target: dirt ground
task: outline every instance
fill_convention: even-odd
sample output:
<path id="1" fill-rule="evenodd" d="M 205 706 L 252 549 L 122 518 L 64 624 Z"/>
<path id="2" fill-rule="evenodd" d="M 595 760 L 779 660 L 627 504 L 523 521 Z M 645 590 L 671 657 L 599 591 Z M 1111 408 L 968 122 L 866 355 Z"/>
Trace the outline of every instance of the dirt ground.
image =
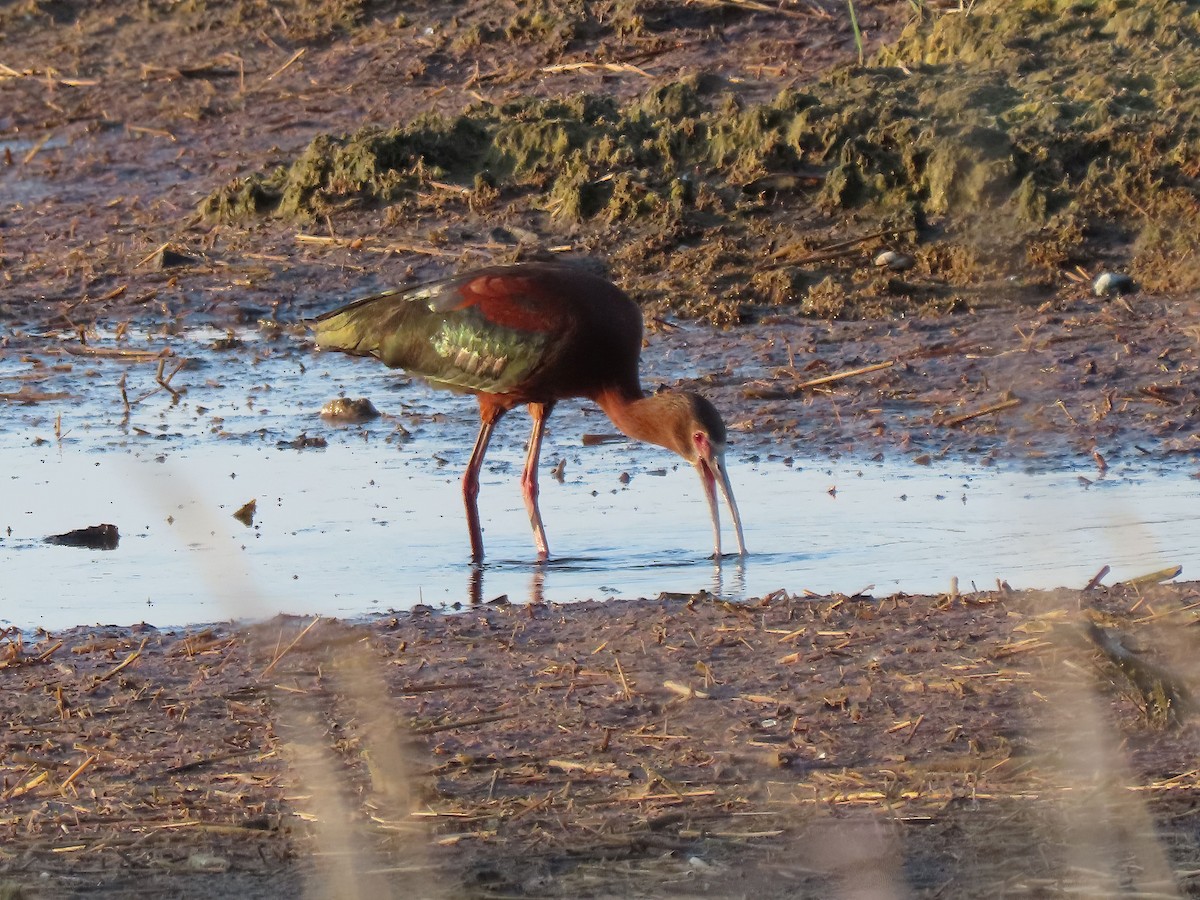
<path id="1" fill-rule="evenodd" d="M 742 605 L 698 597 L 565 605 L 487 606 L 446 618 L 426 610 L 362 624 L 281 619 L 249 629 L 221 627 L 182 633 L 96 628 L 5 641 L 3 662 L 3 871 L 12 896 L 118 895 L 123 896 L 729 896 L 1173 896 L 1196 893 L 1200 857 L 1192 700 L 1183 683 L 1196 677 L 1189 632 L 1198 621 L 1195 585 L 1142 585 L 1045 593 L 996 590 L 959 596 L 870 598 L 770 596 Z"/>
<path id="2" fill-rule="evenodd" d="M 598 261 L 646 307 L 653 383 L 696 383 L 727 414 L 741 451 L 770 454 L 905 454 L 917 465 L 952 458 L 1084 466 L 1093 479 L 1114 464 L 1193 467 L 1197 440 L 1197 132 L 1186 101 L 1200 27 L 1196 3 L 1076 3 L 1052 16 L 1037 2 L 949 4 L 857 0 L 865 68 L 844 5 L 833 0 L 488 4 L 235 0 L 17 0 L 0 12 L 0 353 L 28 362 L 30 376 L 0 392 L 6 403 L 41 403 L 37 374 L 54 348 L 127 323 L 258 328 L 265 339 L 302 339 L 296 321 L 347 297 L 481 263 L 551 256 Z M 360 624 L 286 621 L 176 633 L 97 629 L 2 637 L 0 671 L 6 731 L 0 753 L 0 892 L 5 896 L 660 896 L 1171 896 L 1200 894 L 1191 636 L 1196 586 L 1145 583 L 1049 593 L 997 591 L 935 597 L 770 597 L 738 606 L 699 597 L 532 607 L 488 606 L 451 617 L 422 612 Z M 1095 293 L 1100 273 L 1130 274 L 1136 291 Z M 874 262 L 887 249 L 903 255 L 894 270 Z"/>

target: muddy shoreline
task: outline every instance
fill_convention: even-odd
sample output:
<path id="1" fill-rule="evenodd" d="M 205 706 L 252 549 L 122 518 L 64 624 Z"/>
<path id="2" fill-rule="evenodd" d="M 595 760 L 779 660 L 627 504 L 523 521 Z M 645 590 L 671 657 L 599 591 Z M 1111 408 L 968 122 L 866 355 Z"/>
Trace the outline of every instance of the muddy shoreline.
<path id="1" fill-rule="evenodd" d="M 644 306 L 651 332 L 646 365 L 649 387 L 690 385 L 713 394 L 745 452 L 905 454 L 915 459 L 1008 457 L 1088 465 L 1094 455 L 1152 466 L 1193 456 L 1200 403 L 1191 359 L 1200 329 L 1191 255 L 1137 267 L 1124 230 L 1102 228 L 1107 212 L 1092 210 L 1077 245 L 1056 261 L 1011 259 L 999 267 L 969 246 L 972 229 L 956 230 L 953 208 L 899 243 L 889 238 L 888 200 L 834 211 L 808 188 L 759 196 L 729 184 L 711 210 L 700 200 L 667 219 L 555 218 L 537 184 L 504 186 L 491 206 L 457 193 L 450 172 L 384 203 L 350 194 L 304 217 L 254 216 L 231 222 L 206 221 L 199 209 L 214 190 L 295 162 L 317 135 L 346 135 L 365 125 L 411 121 L 428 110 L 451 116 L 485 100 L 498 109 L 523 97 L 566 98 L 610 93 L 617 102 L 665 103 L 697 73 L 717 72 L 746 114 L 778 90 L 814 91 L 831 105 L 842 88 L 835 73 L 854 41 L 843 15 L 737 10 L 735 4 L 706 4 L 676 20 L 667 5 L 646 4 L 640 19 L 564 17 L 562 29 L 483 8 L 464 16 L 365 4 L 339 18 L 333 4 L 271 13 L 252 4 L 214 3 L 206 11 L 42 9 L 37 3 L 0 21 L 17 42 L 0 101 L 4 192 L 0 353 L 16 364 L 0 388 L 7 403 L 42 403 L 50 419 L 63 409 L 37 397 L 36 380 L 54 365 L 88 367 L 75 356 L 116 330 L 115 350 L 170 352 L 170 334 L 196 327 L 251 329 L 263 341 L 306 340 L 296 322 L 349 297 L 483 263 L 550 255 L 604 268 Z M 954 18 L 947 14 L 914 23 L 909 3 L 861 3 L 860 22 L 876 66 Z M 1132 267 L 1136 294 L 1094 295 L 1095 276 Z M 508 32 L 516 36 L 511 60 L 485 71 L 479 53 Z M 889 243 L 914 257 L 911 270 L 884 272 L 872 262 Z M 129 345 L 120 338 L 129 325 L 159 330 L 162 340 Z M 837 169 L 790 162 L 820 187 Z M 816 379 L 891 362 L 892 367 L 809 387 Z M 718 331 L 675 326 L 692 318 L 741 326 Z M 933 210 L 929 191 L 904 202 Z M 611 60 L 650 54 L 631 69 Z"/>
<path id="2" fill-rule="evenodd" d="M 991 591 L 933 597 L 794 597 L 782 592 L 742 605 L 700 596 L 566 605 L 490 606 L 447 617 L 421 610 L 359 624 L 282 618 L 247 629 L 224 626 L 178 632 L 94 628 L 4 640 L 4 879 L 20 896 L 129 895 L 345 896 L 351 889 L 425 896 L 851 896 L 866 885 L 918 896 L 1136 890 L 1164 896 L 1193 893 L 1197 852 L 1191 696 L 1170 693 L 1196 676 L 1185 627 L 1195 622 L 1195 584 L 1148 585 L 1048 592 Z M 1122 670 L 1122 655 L 1098 652 L 1094 635 L 1136 653 L 1138 670 Z"/>

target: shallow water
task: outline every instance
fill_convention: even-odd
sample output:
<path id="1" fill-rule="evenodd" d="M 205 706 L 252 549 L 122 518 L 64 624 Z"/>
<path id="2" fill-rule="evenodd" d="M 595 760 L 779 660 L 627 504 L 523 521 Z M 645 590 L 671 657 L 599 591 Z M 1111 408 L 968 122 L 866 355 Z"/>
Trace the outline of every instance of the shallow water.
<path id="1" fill-rule="evenodd" d="M 170 381 L 185 392 L 177 402 L 155 383 L 153 362 L 49 355 L 57 343 L 27 338 L 23 350 L 0 354 L 0 391 L 67 392 L 70 398 L 1 406 L 0 623 L 55 628 L 87 623 L 179 625 L 282 613 L 356 615 L 427 604 L 443 606 L 506 595 L 516 603 L 711 590 L 733 600 L 774 591 L 946 591 L 955 575 L 962 590 L 992 588 L 1000 577 L 1019 589 L 1084 584 L 1105 563 L 1113 567 L 1109 582 L 1176 564 L 1195 573 L 1198 530 L 1194 514 L 1200 483 L 1178 472 L 1159 476 L 1116 470 L 1089 486 L 1074 472 L 1023 472 L 854 461 L 795 461 L 730 450 L 731 472 L 752 556 L 713 566 L 708 515 L 697 477 L 665 451 L 628 443 L 583 448 L 581 433 L 613 431 L 604 416 L 586 404 L 565 404 L 556 412 L 543 454 L 542 507 L 554 560 L 537 566 L 518 482 L 528 418 L 516 413 L 501 423 L 486 465 L 480 499 L 488 557 L 481 584 L 473 581 L 458 483 L 477 426 L 472 398 L 439 393 L 368 361 L 310 353 L 292 339 L 213 350 L 220 333 L 194 330 L 183 336 L 134 335 L 119 345 L 108 335 L 92 340 L 92 347 L 152 349 L 167 345 L 196 360 Z M 330 425 L 317 417 L 320 404 L 340 394 L 369 397 L 387 416 L 364 425 Z M 104 522 L 121 529 L 119 549 L 95 551 L 44 544 L 44 536 Z M 280 448 L 303 432 L 328 439 L 325 449 Z M 252 526 L 242 525 L 232 513 L 252 498 L 258 506 Z M 130 407 L 127 421 L 118 383 L 124 372 Z M 548 470 L 564 458 L 565 477 L 557 482 Z M 726 522 L 726 548 L 735 546 Z"/>

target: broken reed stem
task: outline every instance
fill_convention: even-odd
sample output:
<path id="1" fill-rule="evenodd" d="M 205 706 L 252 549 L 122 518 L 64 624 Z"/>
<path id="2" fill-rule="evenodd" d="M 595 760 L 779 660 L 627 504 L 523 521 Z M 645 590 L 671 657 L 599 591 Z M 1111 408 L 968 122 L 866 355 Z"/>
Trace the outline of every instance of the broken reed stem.
<path id="1" fill-rule="evenodd" d="M 472 189 L 461 185 L 457 185 L 431 179 L 424 182 L 433 188 L 462 196 L 468 196 L 472 194 Z"/>
<path id="2" fill-rule="evenodd" d="M 907 744 L 910 742 L 925 719 L 924 713 L 920 713 L 912 725 L 910 731 L 902 743 Z"/>
<path id="3" fill-rule="evenodd" d="M 785 389 L 780 389 L 750 386 L 743 391 L 743 395 L 751 398 L 770 399 L 791 397 L 804 390 L 887 369 L 895 366 L 895 359 L 838 372 L 792 385 Z"/>
<path id="4" fill-rule="evenodd" d="M 22 159 L 22 164 L 26 165 L 30 163 L 53 137 L 53 132 L 48 133 L 31 148 Z"/>
<path id="5" fill-rule="evenodd" d="M 313 628 L 322 621 L 322 616 L 316 616 L 313 621 L 300 632 L 283 650 L 278 653 L 260 675 L 260 679 L 265 677 L 270 674 L 287 653 L 291 651 Z"/>
<path id="6" fill-rule="evenodd" d="M 663 682 L 663 687 L 676 694 L 686 699 L 708 699 L 709 694 L 705 692 L 697 690 L 688 685 L 672 680 L 667 680 Z"/>
<path id="7" fill-rule="evenodd" d="M 367 245 L 365 241 L 371 238 L 344 238 L 335 236 L 317 235 L 300 232 L 295 235 L 296 243 L 343 248 L 388 254 L 417 254 L 434 257 L 449 258 L 459 258 L 466 252 L 487 255 L 487 249 L 478 247 L 459 247 L 454 250 L 448 250 L 429 245 L 422 245 L 407 243 L 391 243 L 380 246 Z M 469 189 L 437 183 L 433 186 L 449 189 L 459 193 L 463 192 L 470 193 Z"/>
<path id="8" fill-rule="evenodd" d="M 860 245 L 876 239 L 905 234 L 915 231 L 915 227 L 902 227 L 885 229 L 860 236 L 818 247 L 803 257 L 788 260 L 783 258 L 794 250 L 803 249 L 799 244 L 791 244 L 772 254 L 772 261 L 766 265 L 767 269 L 801 265 L 824 261 L 857 252 Z"/>
<path id="9" fill-rule="evenodd" d="M 519 714 L 515 712 L 490 715 L 468 719 L 459 720 L 423 728 L 412 728 L 411 733 L 418 736 L 425 736 L 459 728 L 471 727 L 514 718 Z"/>
<path id="10" fill-rule="evenodd" d="M 30 391 L 23 388 L 16 392 L 0 392 L 0 401 L 27 403 L 32 403 L 57 400 L 69 399 L 73 396 L 67 392 L 42 392 Z"/>
<path id="11" fill-rule="evenodd" d="M 67 355 L 118 359 L 134 361 L 162 361 L 175 355 L 174 351 L 169 348 L 163 348 L 159 350 L 147 350 L 95 347 L 85 345 L 63 344 L 61 348 Z"/>
<path id="12" fill-rule="evenodd" d="M 614 660 L 624 694 L 626 700 L 632 700 L 632 693 L 618 656 L 614 653 Z"/>
<path id="13" fill-rule="evenodd" d="M 170 246 L 170 242 L 162 244 L 134 264 L 133 268 L 135 269 L 139 268 L 166 250 Z"/>
<path id="14" fill-rule="evenodd" d="M 130 402 L 124 395 L 124 387 L 122 386 L 123 397 L 128 405 L 137 405 L 164 389 L 171 394 L 174 402 L 178 402 L 183 392 L 174 388 L 170 383 L 175 376 L 187 364 L 187 359 L 181 359 L 169 374 L 165 373 L 165 364 L 167 359 L 175 355 L 172 353 L 159 357 L 159 363 L 156 370 L 156 382 L 158 386 L 144 393 Z"/>
<path id="15" fill-rule="evenodd" d="M 19 780 L 12 788 L 0 795 L 0 799 L 11 799 L 22 795 L 45 783 L 49 780 L 49 772 L 44 770 L 41 774 L 22 784 Z"/>
<path id="16" fill-rule="evenodd" d="M 1016 406 L 1022 402 L 1020 398 L 1013 397 L 973 411 L 945 419 L 940 424 L 946 427 L 954 427 L 979 417 L 1006 410 Z"/>
<path id="17" fill-rule="evenodd" d="M 1175 565 L 1127 580 L 1125 584 L 1133 587 L 1157 584 L 1176 578 L 1182 573 L 1183 569 L 1182 565 Z"/>
<path id="18" fill-rule="evenodd" d="M 623 434 L 607 433 L 584 433 L 581 438 L 581 442 L 583 446 L 594 446 L 604 444 L 621 442 L 629 439 Z"/>
<path id="19" fill-rule="evenodd" d="M 1110 566 L 1106 564 L 1095 574 L 1083 588 L 1084 593 L 1094 590 L 1100 583 L 1110 572 Z"/>
<path id="20" fill-rule="evenodd" d="M 142 641 L 137 650 L 133 651 L 120 663 L 103 675 L 96 676 L 92 684 L 86 691 L 90 693 L 109 680 L 137 660 L 141 655 L 149 639 L 147 636 Z"/>
<path id="21" fill-rule="evenodd" d="M 409 253 L 414 253 L 429 256 L 448 258 L 457 258 L 461 255 L 461 251 L 449 251 L 427 245 L 420 245 L 397 243 L 393 243 L 378 247 L 367 247 L 363 249 L 373 252 L 402 254 Z"/>
<path id="22" fill-rule="evenodd" d="M 269 82 L 273 80 L 280 75 L 291 66 L 305 54 L 307 48 L 301 48 L 294 53 L 283 65 L 267 76 L 264 83 Z"/>
<path id="23" fill-rule="evenodd" d="M 544 73 L 551 74 L 589 69 L 598 69 L 611 72 L 635 74 L 647 78 L 654 78 L 652 74 L 637 66 L 627 63 L 602 63 L 586 61 L 581 62 L 563 63 L 543 67 L 540 71 Z"/>
<path id="24" fill-rule="evenodd" d="M 438 692 L 448 690 L 462 689 L 480 687 L 484 682 L 477 679 L 467 679 L 455 681 L 416 683 L 401 687 L 398 692 L 403 695 L 412 694 Z"/>
<path id="25" fill-rule="evenodd" d="M 125 128 L 130 132 L 135 133 L 147 134 L 165 138 L 173 142 L 177 142 L 177 137 L 170 132 L 163 129 L 158 129 L 150 127 L 126 124 Z"/>
<path id="26" fill-rule="evenodd" d="M 893 359 L 883 362 L 869 365 L 851 370 L 847 370 L 803 382 L 795 386 L 794 390 L 801 390 L 826 384 L 890 368 L 896 363 Z"/>
<path id="27" fill-rule="evenodd" d="M 131 406 L 127 391 L 127 373 L 123 371 L 118 385 L 123 407 L 123 412 L 122 425 L 128 425 L 131 414 Z"/>
<path id="28" fill-rule="evenodd" d="M 174 401 L 178 401 L 182 393 L 171 386 L 170 382 L 173 378 L 182 368 L 187 360 L 180 360 L 170 373 L 164 377 L 166 357 L 160 360 L 157 368 L 156 379 L 157 383 L 171 394 Z"/>
<path id="29" fill-rule="evenodd" d="M 774 269 L 818 263 L 855 255 L 861 251 L 857 245 L 836 250 L 832 250 L 820 253 L 814 253 L 799 259 L 791 260 L 783 260 L 766 264 L 763 268 Z"/>
<path id="30" fill-rule="evenodd" d="M 67 790 L 80 775 L 97 759 L 97 755 L 89 755 L 65 780 L 60 788 L 61 792 L 65 794 Z"/>
<path id="31" fill-rule="evenodd" d="M 1168 609 L 1156 613 L 1152 613 L 1137 620 L 1137 624 L 1144 624 L 1156 621 L 1165 617 L 1193 611 L 1200 608 L 1200 602 L 1196 602 L 1176 608 Z M 1189 619 L 1189 625 L 1198 620 L 1194 619 Z M 1138 602 L 1140 605 L 1145 598 L 1142 597 Z"/>

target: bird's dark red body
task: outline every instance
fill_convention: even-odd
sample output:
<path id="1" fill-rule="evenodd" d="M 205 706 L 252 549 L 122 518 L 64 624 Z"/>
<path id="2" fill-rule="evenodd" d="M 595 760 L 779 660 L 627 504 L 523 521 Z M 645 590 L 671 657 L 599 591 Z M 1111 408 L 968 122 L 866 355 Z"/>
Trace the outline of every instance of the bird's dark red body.
<path id="1" fill-rule="evenodd" d="M 537 500 L 537 462 L 547 417 L 557 401 L 577 396 L 595 400 L 625 433 L 675 450 L 700 471 L 709 498 L 719 558 L 720 538 L 713 488 L 719 478 L 734 517 L 740 552 L 745 553 L 740 522 L 724 468 L 725 427 L 714 407 L 696 394 L 666 392 L 647 397 L 641 390 L 637 371 L 642 339 L 642 315 L 636 304 L 611 282 L 574 267 L 543 262 L 486 268 L 417 287 L 380 293 L 322 315 L 311 323 L 320 348 L 376 357 L 389 366 L 404 369 L 436 385 L 477 395 L 482 425 L 463 484 L 474 557 L 481 560 L 483 550 L 476 503 L 479 471 L 494 425 L 511 407 L 528 404 L 534 423 L 522 484 L 540 556 L 548 553 Z"/>
<path id="2" fill-rule="evenodd" d="M 527 335 L 534 344 L 545 338 L 542 354 L 525 379 L 503 395 L 517 402 L 551 402 L 576 396 L 595 398 L 602 390 L 615 389 L 632 393 L 638 391 L 638 366 L 642 337 L 642 317 L 637 305 L 611 283 L 583 271 L 562 266 L 530 265 L 524 267 L 486 270 L 464 279 L 458 290 L 464 299 L 454 310 L 477 309 L 489 324 Z"/>

